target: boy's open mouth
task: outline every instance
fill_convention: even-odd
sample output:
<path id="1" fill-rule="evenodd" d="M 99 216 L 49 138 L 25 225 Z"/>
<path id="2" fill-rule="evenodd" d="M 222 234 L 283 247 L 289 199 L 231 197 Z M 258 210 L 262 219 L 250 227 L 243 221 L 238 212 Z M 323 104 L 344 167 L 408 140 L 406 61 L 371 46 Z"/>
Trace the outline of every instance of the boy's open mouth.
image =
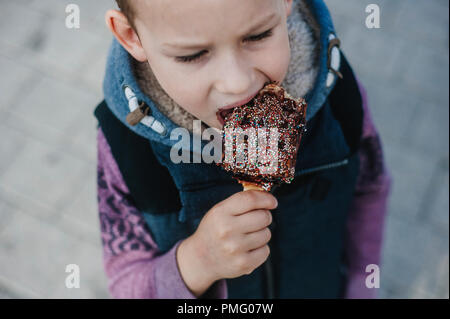
<path id="1" fill-rule="evenodd" d="M 219 122 L 223 125 L 225 124 L 226 117 L 233 112 L 234 108 L 248 104 L 252 102 L 254 98 L 258 95 L 259 91 L 258 91 L 245 100 L 242 101 L 234 104 L 235 105 L 230 105 L 222 108 L 217 111 L 216 115 Z"/>

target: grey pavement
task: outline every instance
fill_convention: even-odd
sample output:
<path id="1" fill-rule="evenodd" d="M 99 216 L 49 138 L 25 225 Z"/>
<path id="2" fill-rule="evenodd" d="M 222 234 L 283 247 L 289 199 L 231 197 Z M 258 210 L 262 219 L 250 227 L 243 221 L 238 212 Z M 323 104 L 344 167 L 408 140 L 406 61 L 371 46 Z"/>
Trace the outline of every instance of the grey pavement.
<path id="1" fill-rule="evenodd" d="M 112 0 L 18 0 L 2 2 L 0 16 L 0 188 L 0 298 L 109 298 L 103 266 L 96 197 L 96 122 L 92 113 L 96 104 L 102 99 L 101 87 L 107 50 L 112 37 L 104 24 L 104 12 L 115 4 Z M 449 298 L 449 90 L 449 59 L 448 0 L 325 0 L 331 11 L 342 48 L 367 91 L 374 120 L 381 135 L 387 163 L 394 180 L 385 232 L 379 298 Z M 67 29 L 64 24 L 66 16 L 65 7 L 70 3 L 79 4 L 81 12 L 81 29 Z M 365 8 L 371 2 L 381 7 L 381 29 L 365 28 Z M 65 284 L 67 264 L 79 264 L 81 278 L 80 289 L 66 289 Z"/>

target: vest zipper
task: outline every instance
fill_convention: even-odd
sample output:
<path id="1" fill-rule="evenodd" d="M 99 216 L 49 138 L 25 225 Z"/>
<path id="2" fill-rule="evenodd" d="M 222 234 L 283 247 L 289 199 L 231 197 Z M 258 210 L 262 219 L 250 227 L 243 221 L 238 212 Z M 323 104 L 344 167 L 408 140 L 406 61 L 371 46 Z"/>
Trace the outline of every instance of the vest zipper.
<path id="1" fill-rule="evenodd" d="M 274 299 L 275 295 L 273 271 L 273 267 L 271 258 L 271 254 L 265 262 L 265 266 L 266 288 L 266 298 L 270 299 Z M 321 171 L 342 166 L 349 164 L 349 160 L 347 157 L 346 159 L 332 163 L 327 164 L 308 169 L 300 170 L 296 177 L 304 175 L 309 173 Z"/>
<path id="2" fill-rule="evenodd" d="M 300 170 L 298 174 L 295 176 L 301 176 L 309 173 L 316 172 L 324 170 L 342 166 L 347 165 L 349 162 L 348 158 L 340 161 L 323 165 L 312 168 Z"/>

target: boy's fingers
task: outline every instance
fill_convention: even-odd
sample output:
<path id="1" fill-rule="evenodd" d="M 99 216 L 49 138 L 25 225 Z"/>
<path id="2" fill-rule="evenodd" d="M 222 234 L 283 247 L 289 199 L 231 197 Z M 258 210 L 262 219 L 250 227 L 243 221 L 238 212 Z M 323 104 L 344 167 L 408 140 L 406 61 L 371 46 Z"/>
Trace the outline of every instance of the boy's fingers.
<path id="1" fill-rule="evenodd" d="M 227 202 L 227 205 L 232 205 L 234 209 L 232 210 L 232 214 L 236 216 L 253 210 L 264 209 L 271 210 L 277 207 L 278 203 L 275 197 L 271 194 L 267 192 L 261 191 L 251 190 L 249 191 L 244 191 L 237 193 L 226 199 L 223 203 Z"/>
<path id="2" fill-rule="evenodd" d="M 248 252 L 250 259 L 254 261 L 253 268 L 255 269 L 264 263 L 270 254 L 270 249 L 268 245 L 267 244 L 259 248 L 252 250 Z"/>
<path id="3" fill-rule="evenodd" d="M 242 243 L 243 247 L 246 251 L 251 251 L 255 249 L 259 248 L 267 244 L 270 240 L 272 236 L 270 229 L 267 227 L 263 229 L 258 231 L 247 234 L 243 237 Z"/>
<path id="4" fill-rule="evenodd" d="M 269 226 L 272 222 L 272 213 L 268 210 L 254 210 L 237 216 L 236 221 L 236 226 L 241 232 L 246 233 L 250 233 L 259 231 Z"/>

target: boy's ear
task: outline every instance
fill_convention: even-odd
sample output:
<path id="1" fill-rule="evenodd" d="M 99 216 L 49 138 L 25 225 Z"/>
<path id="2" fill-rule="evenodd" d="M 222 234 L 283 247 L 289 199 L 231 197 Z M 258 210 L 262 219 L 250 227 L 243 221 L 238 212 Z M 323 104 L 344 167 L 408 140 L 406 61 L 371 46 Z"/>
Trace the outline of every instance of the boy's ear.
<path id="1" fill-rule="evenodd" d="M 292 10 L 292 6 L 293 0 L 285 0 L 286 13 L 286 17 L 287 17 L 291 14 Z"/>
<path id="2" fill-rule="evenodd" d="M 140 62 L 148 61 L 146 56 L 140 40 L 136 32 L 130 24 L 126 16 L 121 12 L 117 10 L 108 10 L 105 15 L 105 20 L 108 27 L 118 41 L 134 58 Z"/>

